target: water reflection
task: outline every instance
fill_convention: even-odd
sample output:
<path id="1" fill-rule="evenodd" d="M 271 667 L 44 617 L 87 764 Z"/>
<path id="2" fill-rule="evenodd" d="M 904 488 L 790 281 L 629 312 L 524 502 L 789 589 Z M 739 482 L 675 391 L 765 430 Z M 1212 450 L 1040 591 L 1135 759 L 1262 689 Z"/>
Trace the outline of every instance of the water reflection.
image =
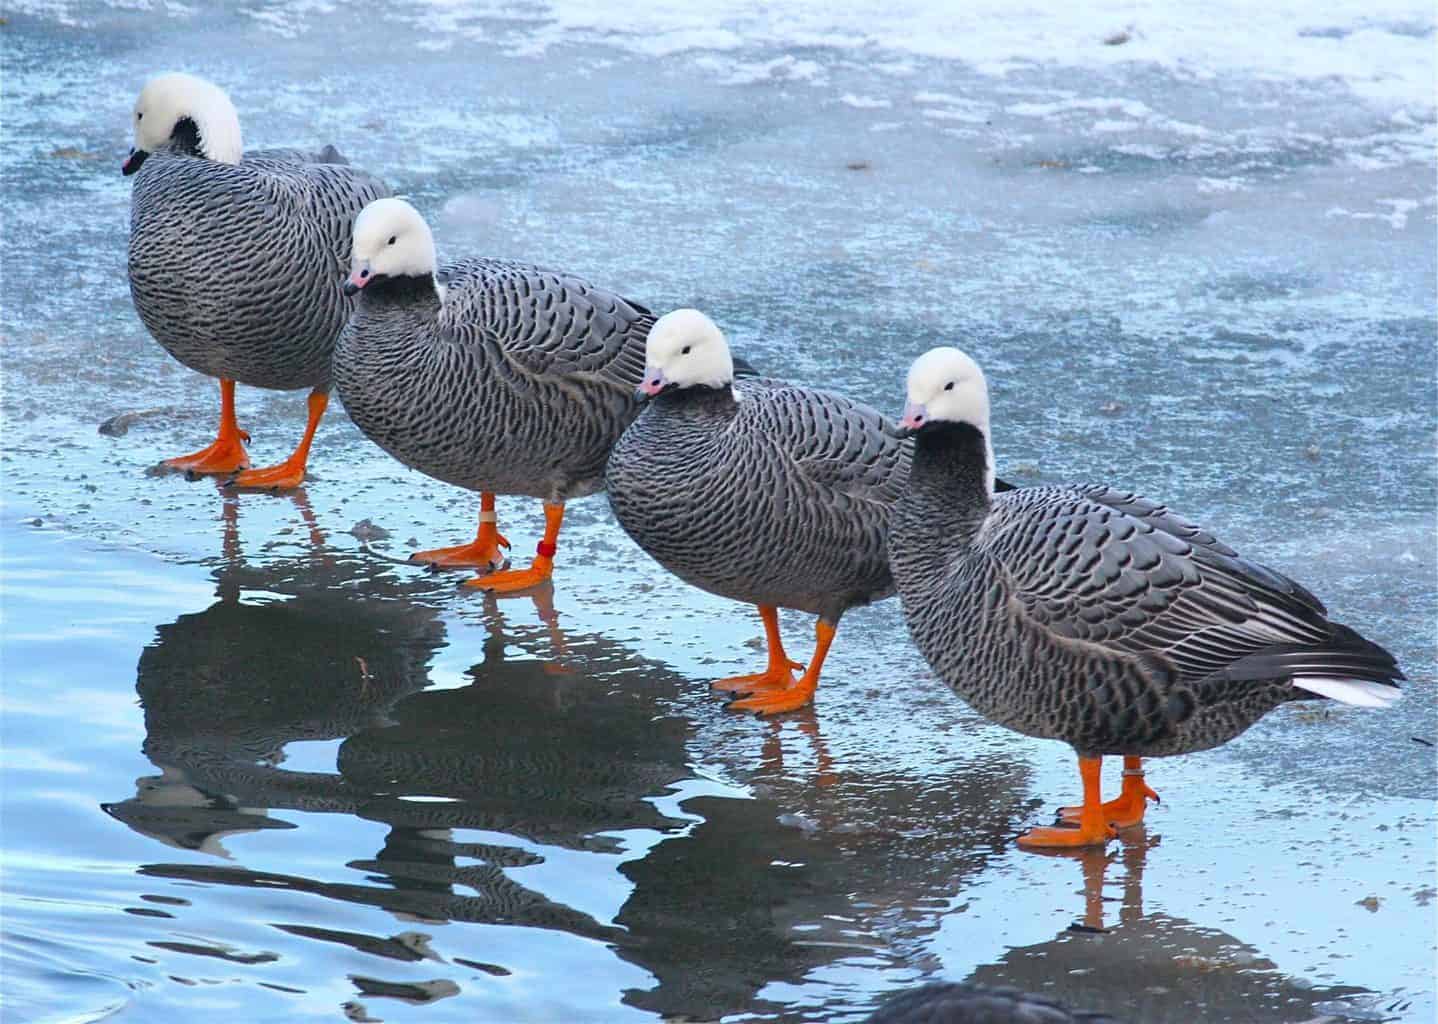
<path id="1" fill-rule="evenodd" d="M 146 718 L 143 751 L 161 773 L 137 779 L 135 797 L 103 806 L 106 812 L 140 832 L 172 846 L 225 856 L 224 836 L 267 828 L 292 828 L 293 824 L 268 816 L 271 809 L 354 812 L 357 794 L 335 775 L 283 769 L 286 745 L 298 741 L 339 739 L 381 722 L 396 700 L 427 686 L 431 655 L 446 641 L 436 607 L 413 599 L 413 587 L 380 573 L 366 560 L 317 549 L 310 557 L 279 561 L 261 570 L 241 560 L 237 534 L 227 530 L 226 548 L 231 558 L 216 573 L 216 599 L 210 607 L 160 626 L 138 660 L 136 689 Z M 373 598 L 358 602 L 344 595 L 360 584 Z"/>
<path id="2" fill-rule="evenodd" d="M 692 762 L 714 752 L 703 719 L 685 715 L 699 684 L 601 635 L 564 632 L 546 593 L 508 619 L 493 600 L 483 605 L 482 655 L 454 688 L 433 689 L 430 672 L 449 637 L 442 616 L 453 592 L 443 580 L 327 549 L 314 520 L 305 518 L 297 556 L 248 565 L 235 532 L 210 607 L 159 626 L 138 660 L 136 685 L 147 728 L 142 750 L 158 771 L 137 781 L 135 796 L 103 806 L 115 819 L 167 846 L 210 856 L 142 865 L 144 876 L 236 889 L 316 895 L 260 922 L 313 948 L 374 957 L 375 971 L 344 971 L 355 999 L 344 1011 L 359 1021 L 379 997 L 417 1005 L 460 997 L 495 998 L 496 987 L 533 971 L 534 934 L 584 939 L 616 968 L 627 1006 L 673 1018 L 793 1012 L 795 996 L 830 964 L 894 969 L 904 981 L 933 968 L 923 950 L 965 888 L 1010 855 L 1008 839 L 1031 812 L 1023 759 L 990 750 L 940 776 L 917 775 L 898 763 L 858 771 L 830 751 L 814 708 L 780 723 L 759 723 L 755 746 L 732 754 L 749 785 L 745 792 L 701 780 Z M 1246 1006 L 1319 1013 L 1356 989 L 1301 987 L 1226 933 L 1143 908 L 1142 874 L 1151 839 L 1137 829 L 1120 850 L 1071 857 L 1084 893 L 1082 924 L 1044 943 L 1010 950 L 968 979 L 1055 995 L 1070 1003 L 1151 1022 L 1191 1020 L 1195 1004 L 1216 1019 L 1245 1019 Z M 135 911 L 155 928 L 152 955 L 183 954 L 259 970 L 277 956 L 197 940 L 154 906 Z M 318 844 L 323 868 L 228 863 L 227 836 L 299 828 L 310 864 Z M 831 986 L 801 996 L 806 1021 L 854 1011 Z M 321 901 L 385 911 L 393 927 L 355 927 Z M 290 765 L 292 744 L 341 740 L 324 751 L 335 763 Z M 321 830 L 296 811 L 340 816 L 381 828 Z M 510 933 L 437 930 L 446 922 L 524 929 Z M 322 984 L 327 957 L 301 957 Z M 422 977 L 376 977 L 406 968 L 422 970 Z"/>
<path id="3" fill-rule="evenodd" d="M 853 1013 L 853 1006 L 826 994 L 824 1005 L 807 1007 L 802 1018 L 782 1016 L 794 1006 L 764 999 L 763 989 L 774 984 L 801 986 L 823 966 L 837 961 L 907 972 L 925 937 L 939 928 L 938 910 L 1001 857 L 1028 808 L 1025 766 L 1008 756 L 987 754 L 940 778 L 917 778 L 900 767 L 858 773 L 835 766 L 819 725 L 799 714 L 791 752 L 808 755 L 809 770 L 784 769 L 778 733 L 767 735 L 765 764 L 754 776 L 754 798 L 745 802 L 699 796 L 683 806 L 704 819 L 688 833 L 661 844 L 644 857 L 620 868 L 636 888 L 616 919 L 631 931 L 632 944 L 620 954 L 641 963 L 660 980 L 651 991 L 626 993 L 626 1002 L 672 1019 L 706 1013 L 776 1013 L 784 1019 L 823 1020 L 831 1013 Z"/>
<path id="4" fill-rule="evenodd" d="M 1082 918 L 1049 942 L 1009 949 L 998 961 L 978 968 L 966 981 L 989 985 L 1006 985 L 1061 998 L 1065 1003 L 1148 1024 L 1191 1024 L 1196 1020 L 1231 1021 L 1296 1021 L 1353 1019 L 1343 1012 L 1354 1008 L 1345 1000 L 1366 990 L 1347 986 L 1308 986 L 1280 973 L 1275 964 L 1252 947 L 1225 932 L 1164 913 L 1144 910 L 1143 875 L 1148 853 L 1160 843 L 1141 826 L 1124 832 L 1121 848 L 1048 854 L 1074 863 L 1082 883 Z M 1362 1019 L 1392 1019 L 1359 1011 Z M 1108 895 L 1115 883 L 1119 894 Z"/>
<path id="5" fill-rule="evenodd" d="M 692 775 L 686 764 L 687 723 L 660 704 L 682 681 L 600 636 L 568 638 L 563 672 L 551 659 L 506 657 L 506 647 L 544 644 L 536 629 L 506 637 L 502 619 L 494 615 L 495 625 L 486 642 L 484 659 L 470 670 L 469 686 L 418 694 L 396 706 L 393 725 L 360 731 L 341 746 L 337 766 L 346 783 L 371 794 L 357 813 L 390 828 L 385 845 L 373 858 L 349 864 L 417 900 L 424 894 L 429 918 L 476 921 L 558 929 L 583 937 L 619 941 L 623 931 L 517 883 L 510 872 L 544 863 L 558 849 L 610 855 L 592 870 L 611 869 L 614 858 L 642 839 L 640 829 L 673 834 L 689 822 L 660 813 L 652 799 Z M 498 833 L 497 841 L 477 842 L 458 838 L 456 830 Z M 456 896 L 456 886 L 479 894 Z"/>
<path id="6" fill-rule="evenodd" d="M 857 771 L 827 749 L 822 720 L 812 708 L 783 723 L 765 723 L 742 759 L 748 792 L 703 782 L 693 768 L 705 721 L 684 715 L 699 684 L 601 635 L 564 632 L 547 597 L 507 618 L 492 601 L 484 605 L 481 655 L 456 688 L 433 689 L 430 671 L 449 637 L 441 615 L 451 591 L 444 581 L 331 550 L 306 525 L 299 557 L 247 565 L 234 539 L 211 606 L 160 626 L 138 660 L 136 684 L 147 730 L 142 749 L 158 771 L 138 781 L 134 797 L 104 806 L 114 818 L 167 846 L 214 856 L 143 865 L 144 876 L 244 890 L 300 893 L 322 898 L 267 914 L 262 924 L 315 948 L 374 958 L 373 970 L 343 970 L 354 998 L 345 1013 L 365 1020 L 379 999 L 418 1004 L 493 998 L 498 986 L 532 971 L 533 941 L 437 928 L 449 921 L 585 939 L 613 963 L 641 967 L 647 980 L 622 992 L 626 1005 L 670 1018 L 792 1013 L 797 993 L 834 963 L 895 970 L 897 980 L 931 968 L 924 948 L 966 886 L 1009 856 L 1008 839 L 1030 812 L 1025 763 L 1002 753 L 983 753 L 943 777 L 918 777 L 899 764 Z M 1120 848 L 1068 857 L 1083 891 L 1081 923 L 1046 942 L 1009 950 L 966 980 L 1013 986 L 1154 1024 L 1193 1020 L 1196 1005 L 1212 1020 L 1331 1012 L 1357 989 L 1302 987 L 1233 936 L 1143 906 L 1142 876 L 1152 838 L 1135 829 Z M 307 829 L 307 857 L 319 841 L 328 869 L 227 863 L 226 838 L 254 831 Z M 273 964 L 276 954 L 203 942 L 151 908 L 152 954 L 215 958 L 238 970 Z M 803 1010 L 806 1021 L 854 1011 L 833 988 L 819 988 Z M 393 927 L 354 927 L 322 901 L 382 910 Z M 293 743 L 327 740 L 334 766 L 288 763 Z M 315 829 L 316 819 L 292 812 L 340 815 L 381 829 Z M 302 957 L 321 984 L 329 958 Z"/>
<path id="7" fill-rule="evenodd" d="M 459 688 L 429 689 L 431 661 L 447 639 L 428 577 L 389 578 L 376 563 L 315 547 L 305 557 L 259 569 L 243 564 L 235 540 L 211 607 L 161 626 L 139 659 L 137 685 L 147 730 L 142 750 L 160 771 L 139 781 L 135 796 L 104 806 L 113 817 L 168 846 L 226 857 L 225 837 L 256 830 L 310 828 L 288 810 L 343 815 L 384 826 L 383 838 L 369 849 L 328 847 L 352 879 L 204 860 L 143 865 L 143 875 L 202 884 L 302 893 L 387 911 L 396 928 L 372 934 L 336 926 L 332 916 L 269 922 L 291 936 L 384 959 L 504 978 L 512 971 L 502 942 L 475 959 L 465 933 L 445 932 L 443 944 L 427 928 L 447 921 L 556 931 L 603 944 L 618 961 L 644 968 L 653 982 L 623 994 L 628 1005 L 669 1015 L 712 1016 L 766 1008 L 760 991 L 772 982 L 800 982 L 817 967 L 847 958 L 894 959 L 883 931 L 934 920 L 934 902 L 1000 854 L 1026 809 L 1021 765 L 993 757 L 921 786 L 900 770 L 862 775 L 835 769 L 813 711 L 784 727 L 767 726 L 751 794 L 700 779 L 691 764 L 697 726 L 680 712 L 699 684 L 599 634 L 565 634 L 542 594 L 538 619 L 513 624 L 488 603 L 482 657 Z M 333 771 L 287 768 L 288 744 L 342 738 Z M 394 983 L 351 974 L 357 993 L 400 997 Z M 435 980 L 402 997 L 415 1002 L 451 996 L 459 990 Z"/>
<path id="8" fill-rule="evenodd" d="M 241 506 L 247 501 L 289 502 L 298 514 L 309 548 L 310 560 L 324 562 L 326 537 L 314 512 L 307 490 L 303 486 L 275 495 L 254 495 L 244 498 L 227 486 L 224 480 L 218 479 L 214 481 L 221 501 L 221 552 L 226 564 L 233 568 L 243 564 L 244 556 L 241 540 Z"/>

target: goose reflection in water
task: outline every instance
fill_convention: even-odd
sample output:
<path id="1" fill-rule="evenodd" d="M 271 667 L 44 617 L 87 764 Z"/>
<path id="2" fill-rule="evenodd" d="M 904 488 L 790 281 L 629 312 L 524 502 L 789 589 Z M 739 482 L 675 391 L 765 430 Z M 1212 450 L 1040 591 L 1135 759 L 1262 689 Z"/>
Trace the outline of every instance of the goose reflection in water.
<path id="1" fill-rule="evenodd" d="M 140 652 L 136 687 L 145 718 L 144 752 L 161 774 L 137 779 L 135 797 L 103 806 L 107 813 L 167 845 L 227 856 L 221 839 L 234 833 L 294 826 L 267 813 L 273 809 L 354 812 L 357 796 L 335 775 L 284 770 L 285 747 L 292 742 L 340 739 L 387 720 L 386 713 L 399 698 L 428 686 L 432 654 L 446 642 L 433 582 L 378 573 L 372 560 L 327 549 L 303 489 L 290 496 L 299 511 L 308 546 L 303 556 L 270 560 L 258 568 L 243 560 L 234 499 L 226 499 L 224 561 L 216 571 L 216 599 L 208 608 L 157 627 L 154 641 Z M 360 602 L 351 596 L 360 588 L 371 597 Z"/>
<path id="2" fill-rule="evenodd" d="M 882 928 L 932 927 L 932 904 L 986 866 L 1012 832 L 1024 808 L 1024 770 L 1018 762 L 990 756 L 944 779 L 914 780 L 898 767 L 847 773 L 831 764 L 813 711 L 796 728 L 831 785 L 815 786 L 809 773 L 782 769 L 780 736 L 772 733 L 750 794 L 701 778 L 692 767 L 703 721 L 685 717 L 698 683 L 600 635 L 559 634 L 558 620 L 541 599 L 539 621 L 513 626 L 489 604 L 483 657 L 458 689 L 427 689 L 433 654 L 447 641 L 431 577 L 409 573 L 400 581 L 376 572 L 375 562 L 317 549 L 307 559 L 220 571 L 220 597 L 210 608 L 163 626 L 139 660 L 137 687 L 145 713 L 144 751 L 160 770 L 134 798 L 105 806 L 113 817 L 168 845 L 221 854 L 221 837 L 255 829 L 314 828 L 316 819 L 286 820 L 285 810 L 344 815 L 385 826 L 380 848 L 335 854 L 354 880 L 206 861 L 145 864 L 147 877 L 303 894 L 386 911 L 397 919 L 393 933 L 363 934 L 317 904 L 312 917 L 292 911 L 270 924 L 294 936 L 398 962 L 454 965 L 456 982 L 481 970 L 498 987 L 534 940 L 507 946 L 492 932 L 432 931 L 437 922 L 462 922 L 550 930 L 598 943 L 654 980 L 623 993 L 629 1005 L 672 1015 L 709 1017 L 764 1008 L 761 990 L 772 982 L 801 982 L 816 969 L 846 958 L 892 958 Z M 287 743 L 343 737 L 334 772 L 286 768 Z M 373 601 L 349 596 L 361 578 Z M 389 993 L 372 977 L 359 990 Z M 748 774 L 751 753 L 732 759 Z M 506 999 L 496 986 L 484 998 Z"/>
<path id="3" fill-rule="evenodd" d="M 501 986 L 512 969 L 490 933 L 483 956 L 466 955 L 474 941 L 450 931 L 437 940 L 427 927 L 451 921 L 543 929 L 598 942 L 654 979 L 623 994 L 628 1005 L 675 1018 L 781 1011 L 762 997 L 771 983 L 801 985 L 820 968 L 844 959 L 913 969 L 895 949 L 923 949 L 922 936 L 940 927 L 944 903 L 998 858 L 1027 809 L 1023 762 L 990 753 L 932 779 L 895 765 L 856 773 L 829 751 L 815 710 L 766 727 L 756 770 L 748 753 L 730 758 L 752 783 L 750 794 L 674 796 L 695 783 L 696 725 L 679 713 L 697 684 L 599 635 L 564 635 L 546 593 L 537 595 L 538 623 L 511 627 L 490 601 L 483 657 L 459 689 L 430 690 L 430 666 L 447 636 L 440 614 L 451 591 L 443 581 L 412 572 L 392 577 L 376 560 L 330 551 L 300 495 L 302 556 L 246 565 L 232 516 L 213 605 L 160 627 L 139 658 L 137 687 L 147 727 L 143 750 L 160 774 L 138 780 L 136 796 L 104 807 L 115 818 L 169 846 L 222 856 L 227 835 L 295 827 L 286 810 L 346 815 L 384 825 L 381 846 L 344 861 L 355 880 L 337 881 L 213 862 L 149 864 L 141 873 L 166 879 L 300 893 L 383 910 L 398 920 L 386 935 L 336 927 L 331 914 L 272 922 L 289 935 L 454 977 L 394 981 L 353 973 L 356 996 L 422 1003 L 464 995 L 458 982 L 482 973 Z M 1142 907 L 1142 873 L 1151 839 L 1139 827 L 1115 858 L 1098 849 L 1054 856 L 1073 859 L 1084 884 L 1083 924 L 1045 943 L 1011 950 L 965 979 L 983 985 L 1007 985 L 1150 1024 L 1193 1020 L 1196 1006 L 1213 1019 L 1311 1019 L 1359 993 L 1350 987 L 1302 987 L 1231 935 Z M 286 768 L 287 744 L 342 738 L 335 772 Z M 157 952 L 218 956 L 236 967 L 267 962 L 163 934 L 151 944 Z M 1103 897 L 1107 873 L 1122 871 L 1116 907 Z M 572 877 L 559 883 L 545 862 L 561 862 Z M 623 878 L 613 907 L 589 892 L 611 892 Z M 815 1019 L 853 1006 L 814 1006 Z"/>
<path id="4" fill-rule="evenodd" d="M 142 780 L 141 796 L 106 808 L 113 816 L 164 842 L 214 853 L 218 835 L 270 825 L 265 808 L 345 813 L 389 827 L 380 850 L 345 864 L 368 880 L 337 882 L 211 863 L 146 865 L 142 874 L 185 881 L 307 893 L 382 908 L 409 925 L 453 921 L 551 929 L 615 945 L 625 931 L 514 880 L 565 849 L 592 857 L 579 870 L 611 876 L 629 844 L 687 829 L 691 820 L 660 813 L 653 800 L 692 775 L 685 756 L 690 727 L 664 707 L 688 682 L 599 637 L 568 638 L 563 672 L 549 659 L 504 657 L 507 645 L 551 650 L 555 618 L 507 637 L 496 613 L 483 660 L 471 669 L 469 686 L 425 692 L 429 655 L 443 639 L 427 606 L 391 597 L 384 625 L 374 629 L 351 611 L 340 629 L 346 606 L 257 608 L 231 599 L 159 630 L 158 642 L 141 657 L 139 689 L 146 713 L 145 752 L 174 779 L 165 789 L 187 795 L 157 811 L 152 780 Z M 394 959 L 437 958 L 426 933 L 413 928 L 386 938 L 326 927 L 323 919 L 276 924 L 288 933 Z M 302 612 L 311 617 L 308 642 L 283 643 L 261 667 L 233 657 L 250 646 L 249 622 L 276 629 L 268 614 Z M 288 741 L 346 735 L 334 773 L 285 771 L 281 750 Z M 504 977 L 507 968 L 459 956 L 451 962 Z M 363 651 L 371 680 L 362 686 L 348 659 Z M 315 691 L 293 685 L 315 674 Z M 406 633 L 395 622 L 418 625 Z"/>
<path id="5" fill-rule="evenodd" d="M 1348 986 L 1313 986 L 1285 976 L 1254 948 L 1220 930 L 1160 912 L 1146 911 L 1143 902 L 1143 875 L 1149 851 L 1160 843 L 1141 826 L 1124 832 L 1121 850 L 1092 849 L 1046 855 L 1075 862 L 1082 881 L 1082 918 L 1049 942 L 1010 949 L 994 963 L 979 967 L 966 981 L 984 985 L 1005 985 L 1060 998 L 1065 1002 L 1146 1024 L 1191 1024 L 1195 1021 L 1305 1021 L 1373 1018 L 1363 1009 L 1350 1018 L 1346 1000 L 1365 991 Z M 1121 893 L 1115 898 L 1104 895 L 1110 881 L 1118 882 Z"/>

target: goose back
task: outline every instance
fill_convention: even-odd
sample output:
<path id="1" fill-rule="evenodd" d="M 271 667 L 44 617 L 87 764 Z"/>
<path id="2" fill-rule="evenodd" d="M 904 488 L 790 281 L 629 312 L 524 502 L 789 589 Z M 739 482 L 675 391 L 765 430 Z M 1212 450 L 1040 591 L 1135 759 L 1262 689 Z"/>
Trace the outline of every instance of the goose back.
<path id="1" fill-rule="evenodd" d="M 1243 558 L 1211 534 L 1153 502 L 1099 485 L 1024 488 L 994 495 L 978 525 L 949 531 L 967 540 L 944 544 L 945 523 L 953 523 L 955 501 L 931 485 L 923 458 L 896 516 L 890 550 L 911 634 L 936 671 L 983 714 L 1022 733 L 1066 740 L 1084 754 L 1161 755 L 1203 749 L 1228 741 L 1283 701 L 1313 696 L 1292 686 L 1293 673 L 1306 668 L 1384 682 L 1402 677 L 1389 653 L 1327 618 L 1323 606 L 1306 589 L 1279 573 Z"/>
<path id="2" fill-rule="evenodd" d="M 847 608 L 889 596 L 894 590 L 884 543 L 890 507 L 902 489 L 910 451 L 891 422 L 869 407 L 829 393 L 755 377 L 733 388 L 676 390 L 653 399 L 614 449 L 607 475 L 611 503 L 622 528 L 661 565 L 690 584 L 734 600 L 800 609 L 836 621 Z"/>
<path id="3" fill-rule="evenodd" d="M 206 375 L 233 379 L 250 386 L 280 389 L 327 386 L 334 343 L 354 304 L 342 294 L 353 219 L 367 203 L 390 193 L 382 181 L 342 163 L 320 163 L 316 159 L 342 158 L 331 146 L 314 155 L 288 150 L 259 152 L 231 165 L 172 151 L 156 151 L 134 175 L 128 271 L 132 298 L 146 329 L 181 363 Z"/>
<path id="4" fill-rule="evenodd" d="M 336 385 L 347 411 L 364 433 L 401 462 L 432 477 L 470 489 L 562 501 L 599 491 L 609 451 L 640 409 L 632 394 L 643 374 L 645 340 L 654 318 L 647 309 L 575 276 L 513 261 L 476 257 L 444 266 L 437 275 L 443 301 L 429 279 L 367 287 L 336 348 Z"/>

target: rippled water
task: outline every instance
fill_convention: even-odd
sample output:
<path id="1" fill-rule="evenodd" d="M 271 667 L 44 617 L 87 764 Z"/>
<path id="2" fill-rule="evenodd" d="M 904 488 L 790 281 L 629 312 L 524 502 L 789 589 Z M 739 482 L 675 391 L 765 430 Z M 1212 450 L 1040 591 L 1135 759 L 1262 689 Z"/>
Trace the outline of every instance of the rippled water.
<path id="1" fill-rule="evenodd" d="M 1433 12 L 1338 3 L 1298 14 L 1179 7 L 975 7 L 957 20 L 948 4 L 720 4 L 437 3 L 404 7 L 20 2 L 6 14 L 3 473 L 3 976 L 5 1020 L 656 1020 L 856 1021 L 885 993 L 934 977 L 1010 983 L 1145 1022 L 1434 1019 L 1435 724 Z M 144 473 L 213 428 L 214 389 L 170 361 L 142 332 L 124 285 L 128 185 L 117 173 L 132 95 L 148 72 L 179 65 L 229 87 L 254 145 L 329 141 L 406 192 L 433 218 L 442 255 L 478 251 L 565 265 L 661 309 L 687 302 L 711 311 L 758 366 L 896 408 L 906 360 L 932 343 L 960 343 L 991 370 L 1000 468 L 1015 481 L 1100 477 L 1162 498 L 1311 586 L 1341 618 L 1394 649 L 1414 682 L 1397 709 L 1286 708 L 1222 750 L 1151 765 L 1164 804 L 1104 854 L 1020 855 L 1010 839 L 1076 793 L 1070 753 L 987 726 L 934 681 L 908 643 L 893 601 L 846 617 L 814 708 L 771 723 L 727 714 L 705 682 L 753 666 L 761 629 L 750 611 L 683 588 L 627 542 L 598 498 L 571 507 L 552 593 L 495 603 L 403 563 L 406 553 L 472 532 L 475 499 L 406 471 L 366 444 L 338 410 L 323 426 L 305 493 L 227 497 L 212 484 Z M 303 422 L 301 397 L 241 390 L 240 414 L 262 462 L 289 450 Z M 501 525 L 522 551 L 539 532 L 538 508 L 500 499 Z M 125 412 L 142 413 L 120 437 L 95 428 Z M 390 534 L 365 544 L 350 530 L 367 518 Z M 812 625 L 795 615 L 784 626 L 800 649 Z"/>

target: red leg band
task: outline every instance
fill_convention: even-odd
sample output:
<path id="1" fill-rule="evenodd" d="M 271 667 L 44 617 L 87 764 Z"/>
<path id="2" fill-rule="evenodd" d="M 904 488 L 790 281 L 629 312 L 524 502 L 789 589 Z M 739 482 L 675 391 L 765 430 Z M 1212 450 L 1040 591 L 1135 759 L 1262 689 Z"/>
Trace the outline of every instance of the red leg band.
<path id="1" fill-rule="evenodd" d="M 557 545 L 542 540 L 537 543 L 537 554 L 543 557 L 551 558 L 557 553 Z"/>

